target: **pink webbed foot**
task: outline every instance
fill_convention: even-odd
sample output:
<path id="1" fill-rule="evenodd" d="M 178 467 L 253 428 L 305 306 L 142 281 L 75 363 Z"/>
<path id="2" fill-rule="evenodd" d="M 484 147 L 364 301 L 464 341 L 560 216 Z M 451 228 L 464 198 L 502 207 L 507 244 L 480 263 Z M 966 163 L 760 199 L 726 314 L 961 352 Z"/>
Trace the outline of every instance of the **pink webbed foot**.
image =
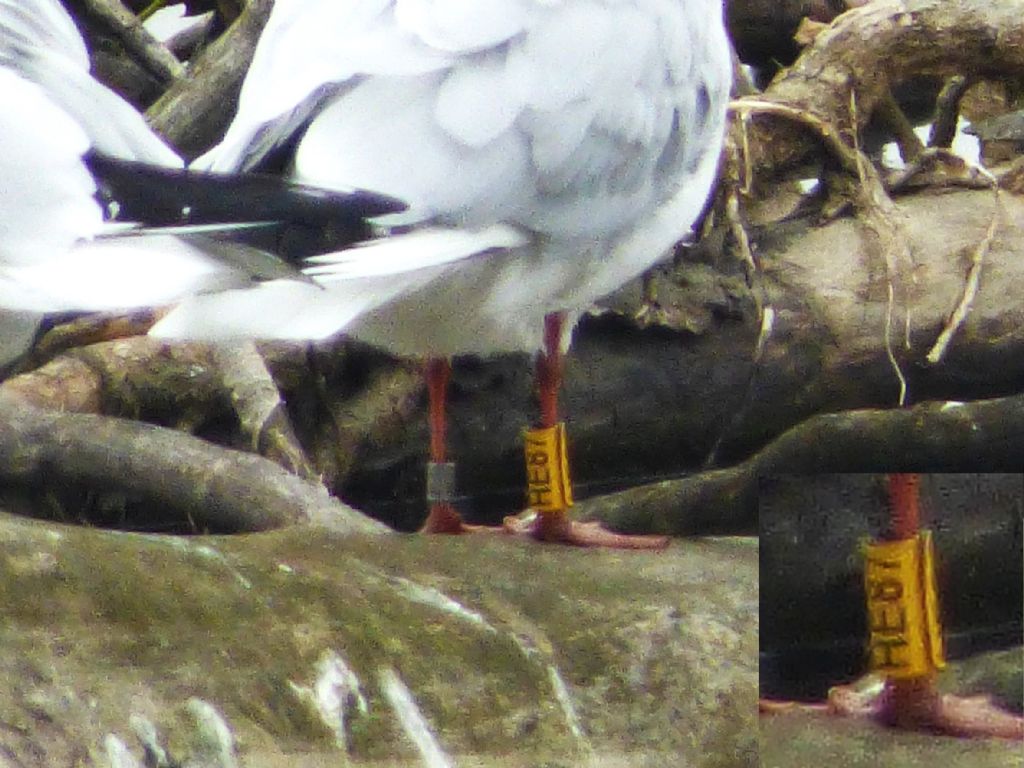
<path id="1" fill-rule="evenodd" d="M 510 534 L 528 537 L 536 541 L 584 547 L 593 547 L 644 550 L 659 550 L 668 546 L 670 538 L 663 536 L 621 534 L 610 531 L 597 522 L 585 522 L 573 521 L 564 513 L 540 513 L 534 510 L 528 510 L 520 515 L 507 517 L 504 521 L 504 530 Z"/>
<path id="2" fill-rule="evenodd" d="M 1024 716 L 1015 715 L 1000 708 L 988 696 L 966 697 L 943 695 L 938 717 L 934 724 L 935 729 L 950 735 L 969 737 L 999 737 L 1024 741 Z"/>
<path id="3" fill-rule="evenodd" d="M 473 525 L 465 523 L 454 507 L 450 504 L 439 503 L 431 505 L 429 515 L 418 532 L 428 534 L 438 534 L 455 535 L 471 533 L 504 533 L 504 528 L 500 526 L 491 526 Z"/>
<path id="4" fill-rule="evenodd" d="M 931 693 L 929 689 L 923 688 L 919 697 L 906 698 L 897 706 L 890 691 L 880 685 L 870 688 L 854 684 L 847 686 L 837 686 L 830 689 L 827 705 L 810 705 L 771 701 L 761 702 L 760 711 L 766 713 L 779 713 L 799 710 L 825 712 L 837 716 L 866 718 L 887 726 L 909 730 L 927 731 L 960 737 L 994 737 L 1024 740 L 1024 717 L 1002 710 L 987 696 L 966 697 Z"/>

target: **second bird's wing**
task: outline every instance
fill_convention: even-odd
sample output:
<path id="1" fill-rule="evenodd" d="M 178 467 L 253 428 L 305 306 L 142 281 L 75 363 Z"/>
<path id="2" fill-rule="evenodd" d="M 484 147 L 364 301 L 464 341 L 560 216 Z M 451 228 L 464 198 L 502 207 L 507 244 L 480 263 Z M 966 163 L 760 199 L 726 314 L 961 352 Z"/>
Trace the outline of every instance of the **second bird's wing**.
<path id="1" fill-rule="evenodd" d="M 149 127 L 139 113 L 121 97 L 91 76 L 88 53 L 73 21 L 57 0 L 0 0 L 0 67 L 16 73 L 42 88 L 50 100 L 79 124 L 94 149 L 110 156 L 179 168 L 183 162 Z"/>

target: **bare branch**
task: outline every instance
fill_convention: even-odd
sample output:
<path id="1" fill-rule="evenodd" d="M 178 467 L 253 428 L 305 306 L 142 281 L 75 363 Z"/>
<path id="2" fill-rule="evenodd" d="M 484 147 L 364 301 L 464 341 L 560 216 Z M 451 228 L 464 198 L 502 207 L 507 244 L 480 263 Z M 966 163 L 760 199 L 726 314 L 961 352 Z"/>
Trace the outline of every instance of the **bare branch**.
<path id="1" fill-rule="evenodd" d="M 788 431 L 751 459 L 729 468 L 643 486 L 578 503 L 582 518 L 601 520 L 619 530 L 689 535 L 711 532 L 756 530 L 758 486 L 760 478 L 777 473 L 925 471 L 933 472 L 1016 471 L 1024 442 L 1024 396 L 1017 396 L 969 403 L 931 402 L 907 409 L 854 411 L 816 416 Z"/>
<path id="2" fill-rule="evenodd" d="M 381 533 L 388 529 L 332 498 L 323 487 L 303 480 L 261 457 L 224 449 L 180 432 L 146 424 L 88 414 L 56 413 L 28 406 L 20 398 L 0 395 L 0 478 L 9 483 L 53 486 L 77 484 L 136 495 L 190 518 L 200 527 L 222 531 L 257 531 L 297 524 L 318 524 L 348 533 Z"/>
<path id="3" fill-rule="evenodd" d="M 192 158 L 211 146 L 224 132 L 235 111 L 235 105 L 244 75 L 251 62 L 259 36 L 271 10 L 274 0 L 251 0 L 241 15 L 228 31 L 212 44 L 190 65 L 187 76 L 176 81 L 148 111 L 147 116 L 153 127 L 183 154 Z"/>
<path id="4" fill-rule="evenodd" d="M 101 22 L 150 73 L 165 82 L 172 82 L 183 75 L 184 67 L 166 48 L 147 31 L 140 20 L 119 0 L 83 0 L 89 14 Z"/>
<path id="5" fill-rule="evenodd" d="M 822 32 L 792 67 L 774 81 L 761 98 L 812 113 L 826 123 L 843 126 L 847 117 L 850 91 L 856 91 L 859 110 L 856 128 L 863 129 L 893 83 L 917 73 L 949 76 L 966 73 L 982 78 L 1000 78 L 1024 73 L 1024 27 L 1019 23 L 1023 9 L 1019 2 L 992 3 L 988 0 L 878 0 L 840 16 L 833 25 Z M 808 134 L 775 132 L 766 121 L 756 119 L 751 133 L 756 175 L 761 179 L 801 163 L 815 152 L 815 139 Z"/>

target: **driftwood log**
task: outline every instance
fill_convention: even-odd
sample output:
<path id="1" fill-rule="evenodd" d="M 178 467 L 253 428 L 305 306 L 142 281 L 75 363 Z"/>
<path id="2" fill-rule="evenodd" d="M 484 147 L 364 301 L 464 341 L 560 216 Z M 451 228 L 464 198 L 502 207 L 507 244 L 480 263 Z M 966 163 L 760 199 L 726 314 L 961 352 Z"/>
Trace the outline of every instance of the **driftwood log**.
<path id="1" fill-rule="evenodd" d="M 223 36 L 214 42 L 191 63 L 188 76 L 177 80 L 151 108 L 147 115 L 152 125 L 188 158 L 193 158 L 210 146 L 223 134 L 231 120 L 244 74 L 252 58 L 258 38 L 273 5 L 272 0 L 250 0 L 236 21 Z"/>
<path id="2" fill-rule="evenodd" d="M 763 478 L 780 474 L 856 473 L 900 471 L 915 472 L 1018 471 L 1020 450 L 1024 449 L 1024 396 L 970 402 L 930 402 L 910 409 L 858 410 L 814 416 L 790 430 L 749 459 L 731 467 L 699 473 L 691 477 L 643 485 L 583 502 L 580 507 L 587 518 L 601 520 L 619 529 L 688 535 L 728 530 L 747 530 L 758 525 L 759 482 Z"/>
<path id="3" fill-rule="evenodd" d="M 193 531 L 258 531 L 299 524 L 323 526 L 346 533 L 380 533 L 388 530 L 331 497 L 321 485 L 304 480 L 267 459 L 253 454 L 230 451 L 178 431 L 116 418 L 46 411 L 4 398 L 0 405 L 0 482 L 7 492 L 2 496 L 5 506 L 18 507 L 20 489 L 43 486 L 68 492 L 79 487 L 137 497 L 160 511 L 162 520 L 149 523 L 157 529 L 172 524 L 175 516 L 184 517 Z"/>
<path id="4" fill-rule="evenodd" d="M 981 79 L 999 80 L 1024 77 L 1024 31 L 1018 22 L 1024 6 L 1017 0 L 993 4 L 984 0 L 876 0 L 842 15 L 820 35 L 795 63 L 774 81 L 763 98 L 800 109 L 844 130 L 864 130 L 878 105 L 889 97 L 892 86 L 911 77 L 925 74 L 945 77 L 962 74 Z M 756 120 L 750 137 L 756 179 L 767 180 L 775 173 L 820 156 L 820 142 L 808 131 L 778 131 L 771 119 Z M 851 98 L 855 104 L 855 112 L 851 112 Z"/>

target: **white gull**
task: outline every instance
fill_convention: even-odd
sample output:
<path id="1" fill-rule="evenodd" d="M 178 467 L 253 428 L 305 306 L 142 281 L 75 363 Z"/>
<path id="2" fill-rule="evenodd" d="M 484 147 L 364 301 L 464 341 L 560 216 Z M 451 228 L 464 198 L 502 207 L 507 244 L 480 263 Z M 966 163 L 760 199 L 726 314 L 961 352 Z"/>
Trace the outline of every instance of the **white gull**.
<path id="1" fill-rule="evenodd" d="M 153 329 L 158 336 L 210 339 L 250 338 L 321 339 L 342 332 L 403 356 L 429 358 L 434 463 L 444 462 L 443 397 L 449 356 L 539 350 L 543 422 L 551 426 L 566 331 L 592 303 L 647 270 L 687 233 L 704 206 L 718 166 L 731 71 L 719 0 L 277 0 L 240 95 L 238 112 L 222 142 L 200 160 L 201 167 L 233 172 L 283 164 L 296 181 L 328 187 L 362 187 L 394 196 L 410 205 L 406 213 L 377 220 L 389 235 L 360 247 L 317 257 L 306 271 L 316 284 L 283 281 L 186 300 Z M 598 544 L 595 538 L 573 534 L 564 511 L 541 517 L 538 536 Z M 459 525 L 447 503 L 436 503 L 427 526 L 434 531 Z"/>

